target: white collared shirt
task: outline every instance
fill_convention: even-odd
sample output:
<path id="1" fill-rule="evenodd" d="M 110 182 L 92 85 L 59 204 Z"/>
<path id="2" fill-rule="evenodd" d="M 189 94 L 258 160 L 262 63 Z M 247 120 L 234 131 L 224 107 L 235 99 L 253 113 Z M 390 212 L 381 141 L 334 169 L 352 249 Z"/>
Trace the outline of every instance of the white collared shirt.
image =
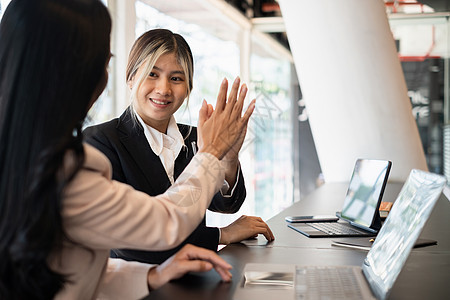
<path id="1" fill-rule="evenodd" d="M 152 127 L 147 125 L 135 111 L 135 114 L 144 129 L 144 134 L 153 152 L 160 158 L 161 162 L 164 167 L 171 184 L 175 183 L 174 182 L 174 167 L 175 161 L 184 145 L 184 140 L 182 135 L 180 132 L 175 120 L 176 119 L 172 115 L 168 125 L 167 131 L 167 135 L 162 133 Z"/>

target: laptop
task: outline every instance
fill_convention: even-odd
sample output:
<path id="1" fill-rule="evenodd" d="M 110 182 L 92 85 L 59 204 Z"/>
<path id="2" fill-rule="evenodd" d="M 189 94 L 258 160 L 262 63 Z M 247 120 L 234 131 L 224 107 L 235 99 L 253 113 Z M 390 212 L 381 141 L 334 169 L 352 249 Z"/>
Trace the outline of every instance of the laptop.
<path id="1" fill-rule="evenodd" d="M 355 266 L 306 266 L 262 264 L 247 264 L 244 269 L 243 279 L 237 289 L 234 299 L 331 299 L 386 299 L 392 288 L 428 218 L 447 181 L 443 176 L 413 169 L 398 196 L 391 211 L 366 257 L 361 267 Z"/>
<path id="2" fill-rule="evenodd" d="M 391 168 L 392 162 L 387 160 L 363 159 L 358 159 L 355 164 L 341 213 L 337 213 L 338 221 L 330 222 L 314 222 L 291 223 L 287 225 L 293 229 L 310 238 L 323 237 L 334 237 L 375 236 L 381 227 L 381 219 L 379 213 L 379 209 L 381 201 Z"/>

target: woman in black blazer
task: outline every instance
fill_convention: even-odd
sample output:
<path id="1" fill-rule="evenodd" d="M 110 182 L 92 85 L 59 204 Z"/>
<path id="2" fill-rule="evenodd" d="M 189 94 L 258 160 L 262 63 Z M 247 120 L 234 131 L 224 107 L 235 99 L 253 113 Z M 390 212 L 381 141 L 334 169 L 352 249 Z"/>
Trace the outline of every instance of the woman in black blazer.
<path id="1" fill-rule="evenodd" d="M 193 67 L 193 59 L 191 51 L 184 38 L 165 29 L 155 29 L 145 33 L 135 41 L 130 53 L 127 69 L 127 82 L 132 94 L 132 104 L 120 117 L 105 123 L 87 128 L 84 132 L 86 141 L 101 151 L 110 159 L 113 169 L 113 179 L 132 185 L 136 189 L 153 196 L 164 193 L 182 172 L 197 151 L 197 129 L 188 125 L 176 124 L 173 115 L 192 91 Z M 165 251 L 141 251 L 126 249 L 112 249 L 111 256 L 148 263 L 161 263 L 178 251 L 184 244 L 189 243 L 216 251 L 219 244 L 227 244 L 262 234 L 270 241 L 275 238 L 267 224 L 257 217 L 243 216 L 229 225 L 221 229 L 206 226 L 204 219 L 189 237 L 178 247 Z M 245 184 L 238 160 L 238 154 L 245 136 L 235 144 L 222 161 L 226 173 L 224 186 L 221 191 L 214 196 L 209 209 L 213 211 L 225 213 L 234 213 L 239 210 L 246 196 Z M 246 96 L 247 88 L 243 84 L 239 93 L 239 98 Z M 233 84 L 239 87 L 240 82 L 238 77 Z M 223 80 L 222 85 L 227 85 L 227 81 Z"/>

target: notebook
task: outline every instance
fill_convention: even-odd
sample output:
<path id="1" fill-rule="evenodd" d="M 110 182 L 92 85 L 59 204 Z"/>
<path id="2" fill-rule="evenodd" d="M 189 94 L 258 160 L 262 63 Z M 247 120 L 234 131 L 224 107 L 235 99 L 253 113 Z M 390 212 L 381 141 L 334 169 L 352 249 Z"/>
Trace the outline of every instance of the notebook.
<path id="1" fill-rule="evenodd" d="M 364 159 L 358 159 L 355 164 L 343 206 L 342 211 L 338 214 L 339 220 L 334 222 L 324 222 L 294 223 L 288 224 L 289 227 L 310 238 L 321 237 L 334 237 L 375 236 L 381 227 L 381 221 L 379 213 L 379 208 L 391 167 L 392 163 L 386 160 Z"/>
<path id="2" fill-rule="evenodd" d="M 241 283 L 236 290 L 235 299 L 359 299 L 386 299 L 390 292 L 429 216 L 446 182 L 446 177 L 418 170 L 412 170 L 397 198 L 391 211 L 367 255 L 361 267 L 353 266 L 308 266 L 257 264 L 247 264 L 244 269 L 244 275 Z M 261 273 L 272 273 L 277 273 L 276 277 L 284 280 L 280 285 L 275 281 L 270 281 L 266 284 L 260 279 L 256 285 L 251 282 Z M 292 282 L 287 282 L 287 278 L 292 278 Z M 281 273 L 292 274 L 293 276 L 284 275 Z"/>

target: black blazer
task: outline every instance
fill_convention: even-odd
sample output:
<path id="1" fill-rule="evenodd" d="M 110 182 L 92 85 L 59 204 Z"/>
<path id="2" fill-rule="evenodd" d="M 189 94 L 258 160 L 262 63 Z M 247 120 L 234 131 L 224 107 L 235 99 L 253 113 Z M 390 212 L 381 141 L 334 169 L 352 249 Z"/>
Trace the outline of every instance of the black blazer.
<path id="1" fill-rule="evenodd" d="M 89 127 L 84 130 L 85 140 L 105 154 L 111 162 L 113 170 L 113 179 L 122 182 L 129 184 L 138 190 L 154 196 L 164 193 L 172 185 L 159 158 L 152 150 L 145 136 L 141 124 L 133 118 L 129 107 L 120 117 L 99 125 Z M 219 228 L 206 227 L 205 218 L 200 224 L 182 244 L 175 248 L 165 251 L 144 251 L 125 249 L 115 249 L 111 251 L 111 256 L 131 260 L 156 264 L 160 264 L 175 253 L 184 245 L 188 243 L 216 251 L 219 240 Z M 223 197 L 220 192 L 215 195 L 208 210 L 225 213 L 234 213 L 239 210 L 246 196 L 245 185 L 242 172 L 241 173 L 232 197 Z M 178 124 L 181 134 L 185 137 L 185 144 L 175 162 L 174 171 L 175 180 L 181 174 L 194 155 L 193 147 L 196 147 L 197 131 L 193 126 L 189 134 L 190 126 Z"/>

